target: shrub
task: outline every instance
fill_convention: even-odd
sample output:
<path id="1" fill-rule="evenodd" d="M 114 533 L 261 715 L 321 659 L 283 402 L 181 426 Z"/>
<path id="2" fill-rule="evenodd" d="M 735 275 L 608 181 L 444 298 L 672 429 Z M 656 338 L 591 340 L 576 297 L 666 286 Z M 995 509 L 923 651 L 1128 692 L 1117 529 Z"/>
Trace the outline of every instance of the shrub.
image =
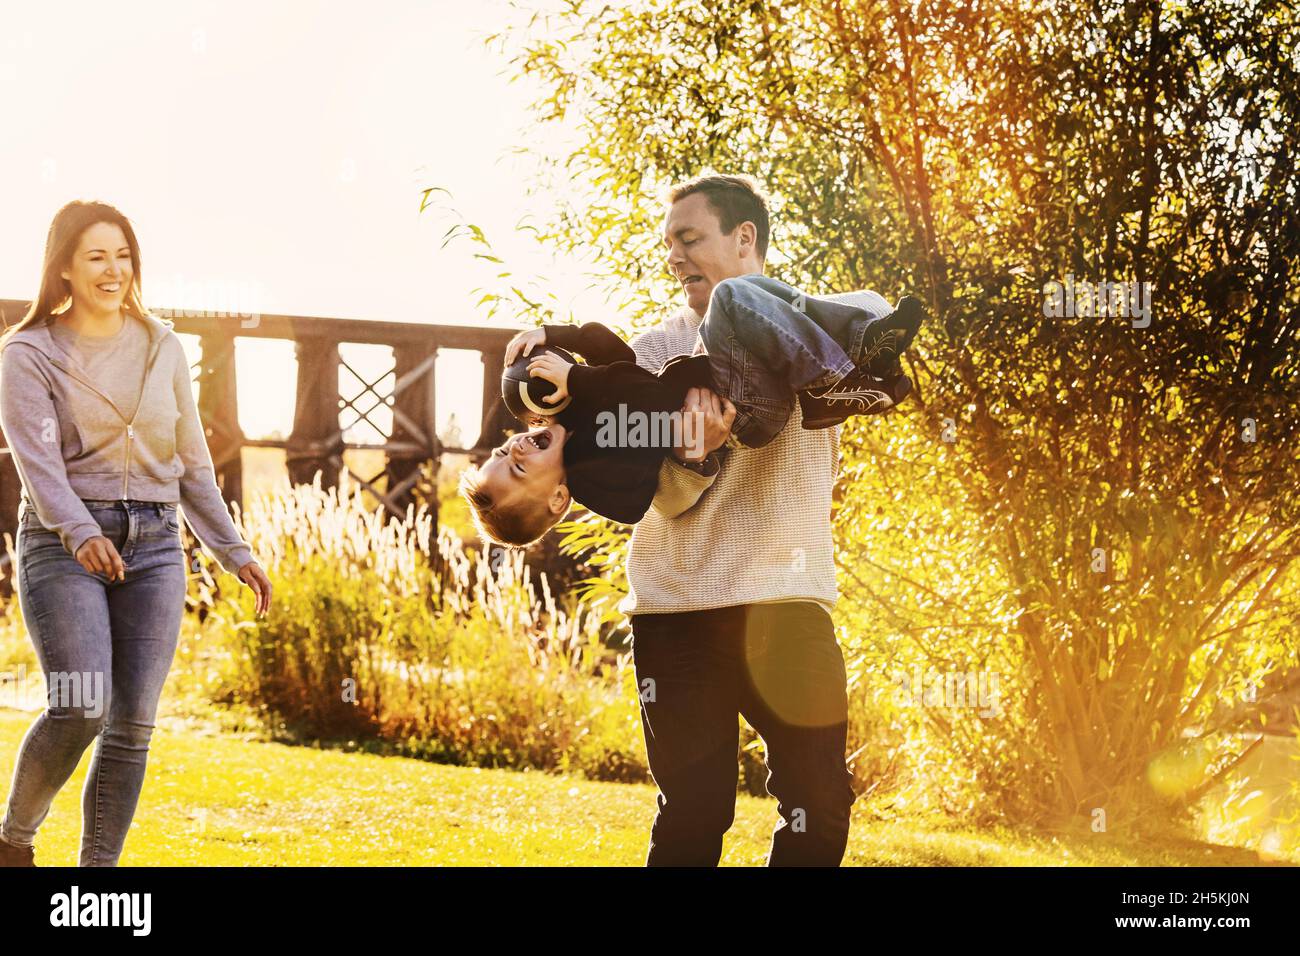
<path id="1" fill-rule="evenodd" d="M 434 538 L 432 517 L 422 505 L 399 521 L 366 507 L 360 489 L 344 476 L 336 490 L 322 490 L 319 482 L 257 499 L 237 518 L 245 536 L 263 562 L 275 590 L 272 610 L 263 621 L 253 618 L 253 595 L 227 575 L 200 574 L 195 604 L 204 614 L 199 634 L 205 663 L 216 672 L 212 692 L 218 702 L 249 707 L 278 723 L 291 737 L 325 740 L 359 739 L 413 755 L 456 764 L 563 771 L 612 780 L 647 780 L 629 656 L 603 646 L 599 616 L 578 606 L 559 607 L 543 574 L 534 579 L 521 554 L 467 552 L 457 535 L 444 529 Z"/>

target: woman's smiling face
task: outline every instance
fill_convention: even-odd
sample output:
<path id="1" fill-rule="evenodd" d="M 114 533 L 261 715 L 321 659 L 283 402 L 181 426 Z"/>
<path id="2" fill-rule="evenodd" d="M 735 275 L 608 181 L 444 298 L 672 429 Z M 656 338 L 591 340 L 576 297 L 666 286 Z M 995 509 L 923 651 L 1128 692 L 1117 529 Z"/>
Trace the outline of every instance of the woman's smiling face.
<path id="1" fill-rule="evenodd" d="M 134 266 L 130 247 L 122 229 L 113 223 L 94 223 L 84 231 L 68 265 L 61 274 L 69 283 L 74 307 L 92 314 L 104 314 L 116 312 L 121 308 L 134 277 Z"/>

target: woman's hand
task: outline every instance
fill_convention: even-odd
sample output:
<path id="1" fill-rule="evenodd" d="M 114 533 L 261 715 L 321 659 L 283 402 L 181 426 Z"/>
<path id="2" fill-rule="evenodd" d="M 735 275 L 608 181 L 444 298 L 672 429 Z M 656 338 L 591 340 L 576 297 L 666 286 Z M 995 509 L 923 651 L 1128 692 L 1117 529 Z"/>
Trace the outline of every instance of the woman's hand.
<path id="1" fill-rule="evenodd" d="M 74 557 L 88 572 L 105 574 L 109 581 L 125 579 L 125 565 L 113 543 L 105 536 L 96 536 L 89 539 L 79 547 Z"/>
<path id="2" fill-rule="evenodd" d="M 529 356 L 534 348 L 544 345 L 546 341 L 546 333 L 544 328 L 536 328 L 516 334 L 508 344 L 505 356 L 505 366 L 509 368 L 515 361 L 521 352 L 525 356 Z"/>
<path id="3" fill-rule="evenodd" d="M 264 571 L 256 561 L 250 561 L 240 568 L 237 576 L 255 592 L 256 598 L 255 613 L 257 617 L 264 617 L 269 610 L 271 603 L 272 585 Z"/>
<path id="4" fill-rule="evenodd" d="M 556 391 L 542 400 L 549 404 L 556 404 L 568 397 L 567 384 L 571 364 L 554 353 L 545 353 L 532 360 L 528 367 L 529 376 L 540 378 L 555 385 Z"/>

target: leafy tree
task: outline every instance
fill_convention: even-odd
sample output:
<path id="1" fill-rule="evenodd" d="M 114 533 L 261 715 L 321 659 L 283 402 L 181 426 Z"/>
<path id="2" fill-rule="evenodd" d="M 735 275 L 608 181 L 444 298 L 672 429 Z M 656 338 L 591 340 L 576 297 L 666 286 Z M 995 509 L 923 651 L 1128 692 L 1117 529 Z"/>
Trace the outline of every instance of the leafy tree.
<path id="1" fill-rule="evenodd" d="M 985 808 L 1022 819 L 1097 813 L 1117 820 L 1157 799 L 1186 807 L 1239 757 L 1245 688 L 1270 688 L 1296 660 L 1300 376 L 1296 141 L 1300 29 L 1290 2 L 952 2 L 573 1 L 500 36 L 519 72 L 543 81 L 538 118 L 576 122 L 581 144 L 552 171 L 577 190 L 537 238 L 590 259 L 630 321 L 655 320 L 673 299 L 659 246 L 662 185 L 710 169 L 753 172 L 771 190 L 777 227 L 768 271 L 816 293 L 867 287 L 922 295 L 932 315 L 910 359 L 918 400 L 902 414 L 846 427 L 836 521 L 847 640 L 855 654 L 856 692 L 913 752 L 914 767 L 950 807 L 965 781 Z M 1003 700 L 998 717 L 978 717 L 968 708 L 910 703 L 894 681 L 917 668 L 997 676 Z M 1139 297 L 1070 311 L 1051 291 L 1074 282 L 1122 282 Z M 1119 311 L 1150 290 L 1149 320 Z"/>

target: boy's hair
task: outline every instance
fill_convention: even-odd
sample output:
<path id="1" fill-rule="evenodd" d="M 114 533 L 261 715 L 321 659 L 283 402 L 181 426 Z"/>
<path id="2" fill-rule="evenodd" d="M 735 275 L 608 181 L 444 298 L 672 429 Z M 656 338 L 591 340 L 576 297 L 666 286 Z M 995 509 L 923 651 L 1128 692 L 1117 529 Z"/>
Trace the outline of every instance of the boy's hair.
<path id="1" fill-rule="evenodd" d="M 567 514 L 568 509 L 557 515 L 550 511 L 545 501 L 523 500 L 523 505 L 507 509 L 498 505 L 484 486 L 483 474 L 475 465 L 462 472 L 459 483 L 459 490 L 469 503 L 473 522 L 480 535 L 498 545 L 523 548 L 540 539 L 555 524 Z"/>
<path id="2" fill-rule="evenodd" d="M 770 235 L 770 219 L 767 199 L 754 178 L 746 175 L 705 174 L 673 185 L 668 189 L 667 197 L 670 204 L 696 193 L 703 193 L 719 219 L 724 234 L 730 234 L 741 222 L 752 221 L 756 229 L 756 250 L 760 259 L 765 259 Z"/>

